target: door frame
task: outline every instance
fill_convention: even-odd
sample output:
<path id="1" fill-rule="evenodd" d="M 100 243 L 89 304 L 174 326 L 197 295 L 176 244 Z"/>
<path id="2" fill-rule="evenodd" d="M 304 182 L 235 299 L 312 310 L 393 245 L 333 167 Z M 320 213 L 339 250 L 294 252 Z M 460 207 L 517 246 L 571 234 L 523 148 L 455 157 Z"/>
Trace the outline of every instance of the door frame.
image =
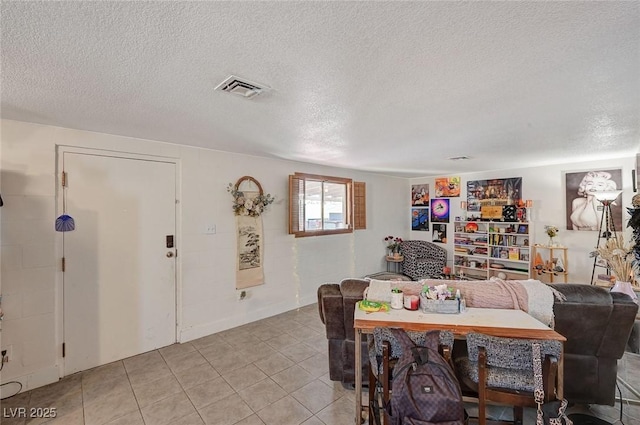
<path id="1" fill-rule="evenodd" d="M 61 174 L 63 170 L 63 159 L 65 153 L 71 153 L 85 155 L 101 156 L 168 163 L 175 164 L 175 192 L 176 196 L 175 207 L 175 225 L 176 252 L 174 277 L 175 287 L 175 334 L 176 342 L 181 342 L 181 336 L 183 328 L 182 289 L 182 268 L 181 257 L 182 248 L 181 191 L 181 162 L 179 158 L 93 148 L 56 144 L 55 149 L 55 215 L 52 219 L 52 226 L 55 218 L 63 213 L 63 192 L 61 184 Z M 58 368 L 58 374 L 60 378 L 65 377 L 65 360 L 62 354 L 62 345 L 64 341 L 64 277 L 61 267 L 61 262 L 64 252 L 64 233 L 55 231 L 55 253 L 57 270 L 55 280 L 55 336 L 56 356 Z"/>

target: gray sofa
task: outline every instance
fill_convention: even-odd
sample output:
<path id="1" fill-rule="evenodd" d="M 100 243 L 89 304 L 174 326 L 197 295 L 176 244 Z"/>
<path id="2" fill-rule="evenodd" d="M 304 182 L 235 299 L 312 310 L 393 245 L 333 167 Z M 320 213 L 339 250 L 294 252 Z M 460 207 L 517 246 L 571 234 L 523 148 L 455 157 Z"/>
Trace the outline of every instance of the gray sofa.
<path id="1" fill-rule="evenodd" d="M 555 329 L 567 338 L 564 355 L 564 395 L 570 402 L 614 405 L 615 387 L 617 371 L 617 360 L 622 357 L 639 307 L 627 295 L 611 292 L 599 287 L 581 284 L 552 284 L 553 288 L 565 295 L 567 301 L 554 303 Z M 354 362 L 355 354 L 353 318 L 355 305 L 361 298 L 368 281 L 359 279 L 346 279 L 338 284 L 330 283 L 321 285 L 318 290 L 318 305 L 320 317 L 325 326 L 328 345 L 330 379 L 351 386 L 355 380 Z M 367 382 L 368 372 L 367 342 L 362 343 L 363 382 Z"/>

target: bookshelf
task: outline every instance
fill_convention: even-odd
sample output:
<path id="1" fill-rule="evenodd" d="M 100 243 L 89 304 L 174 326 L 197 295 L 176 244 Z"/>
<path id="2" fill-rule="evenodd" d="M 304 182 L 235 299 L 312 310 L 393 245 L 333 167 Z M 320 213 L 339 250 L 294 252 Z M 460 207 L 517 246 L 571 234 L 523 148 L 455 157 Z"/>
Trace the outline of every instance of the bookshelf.
<path id="1" fill-rule="evenodd" d="M 531 267 L 530 242 L 531 227 L 529 223 L 523 222 L 464 221 L 456 221 L 454 236 L 454 275 L 474 280 L 484 280 L 495 276 L 507 279 L 529 279 Z"/>

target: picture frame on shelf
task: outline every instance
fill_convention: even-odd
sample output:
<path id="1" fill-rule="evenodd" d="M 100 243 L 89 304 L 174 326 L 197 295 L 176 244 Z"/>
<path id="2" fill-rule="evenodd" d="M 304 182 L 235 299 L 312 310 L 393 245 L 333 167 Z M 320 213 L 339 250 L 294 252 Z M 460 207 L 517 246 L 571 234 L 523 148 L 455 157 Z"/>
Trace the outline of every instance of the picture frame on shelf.
<path id="1" fill-rule="evenodd" d="M 522 224 L 521 223 L 518 227 L 517 232 L 519 234 L 527 234 L 528 232 L 528 225 Z"/>
<path id="2" fill-rule="evenodd" d="M 503 217 L 503 213 L 502 206 L 487 205 L 483 205 L 481 208 L 481 218 L 484 220 L 501 220 Z"/>
<path id="3" fill-rule="evenodd" d="M 517 221 L 516 210 L 516 206 L 514 205 L 503 205 L 501 213 L 502 217 L 505 222 L 513 222 Z"/>

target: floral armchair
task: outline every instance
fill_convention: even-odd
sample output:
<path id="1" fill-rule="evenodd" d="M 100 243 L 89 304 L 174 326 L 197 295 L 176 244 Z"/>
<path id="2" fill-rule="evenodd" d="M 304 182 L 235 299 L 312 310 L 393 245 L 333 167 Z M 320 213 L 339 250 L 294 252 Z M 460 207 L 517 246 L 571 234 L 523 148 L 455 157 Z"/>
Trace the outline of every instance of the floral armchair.
<path id="1" fill-rule="evenodd" d="M 442 273 L 447 261 L 447 251 L 442 247 L 436 245 L 430 242 L 419 240 L 408 240 L 400 243 L 400 250 L 404 258 L 402 265 L 403 273 L 412 279 L 417 280 L 430 277 L 431 278 L 439 277 Z"/>

